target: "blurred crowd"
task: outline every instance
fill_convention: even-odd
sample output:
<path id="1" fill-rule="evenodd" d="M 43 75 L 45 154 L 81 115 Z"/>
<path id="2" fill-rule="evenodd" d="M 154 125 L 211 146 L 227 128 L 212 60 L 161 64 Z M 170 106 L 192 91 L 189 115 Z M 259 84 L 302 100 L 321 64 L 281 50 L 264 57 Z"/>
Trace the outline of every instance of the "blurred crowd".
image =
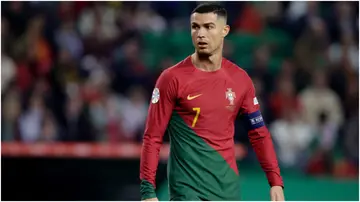
<path id="1" fill-rule="evenodd" d="M 162 70 L 175 64 L 192 52 L 189 24 L 189 15 L 199 2 L 48 2 L 13 2 L 2 2 L 1 31 L 1 47 L 2 141 L 40 142 L 71 141 L 141 142 L 150 96 L 156 80 Z M 303 168 L 312 173 L 322 173 L 334 168 L 334 157 L 339 156 L 344 160 L 341 169 L 349 173 L 352 165 L 358 166 L 359 110 L 359 49 L 358 45 L 359 17 L 358 2 L 296 2 L 222 2 L 228 11 L 231 34 L 225 44 L 224 55 L 246 70 L 253 79 L 262 111 L 277 148 L 280 164 L 285 167 Z M 249 144 L 240 119 L 236 122 L 237 132 L 235 140 L 244 144 Z M 260 38 L 268 30 L 276 30 L 272 40 L 265 40 L 249 46 L 251 40 Z M 188 37 L 172 46 L 170 42 L 178 38 L 184 32 Z M 190 45 L 182 48 L 183 43 Z"/>

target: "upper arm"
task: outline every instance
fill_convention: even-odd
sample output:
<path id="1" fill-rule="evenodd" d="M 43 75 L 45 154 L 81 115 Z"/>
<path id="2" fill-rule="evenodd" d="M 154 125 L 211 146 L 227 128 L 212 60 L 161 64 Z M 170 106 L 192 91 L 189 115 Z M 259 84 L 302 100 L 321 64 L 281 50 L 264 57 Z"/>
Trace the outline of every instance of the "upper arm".
<path id="1" fill-rule="evenodd" d="M 157 81 L 153 92 L 148 112 L 147 122 L 146 127 L 145 134 L 160 135 L 162 136 L 166 129 L 169 120 L 176 102 L 177 92 L 177 83 L 175 79 L 169 71 L 165 70 L 160 76 Z"/>
<path id="2" fill-rule="evenodd" d="M 248 114 L 256 111 L 260 109 L 260 107 L 258 101 L 256 97 L 256 93 L 255 88 L 250 78 L 249 79 L 247 82 L 247 85 L 244 96 L 243 101 L 241 107 L 241 113 L 244 114 Z"/>
<path id="3" fill-rule="evenodd" d="M 249 130 L 259 128 L 265 125 L 264 122 L 260 109 L 260 105 L 256 97 L 256 92 L 255 88 L 251 79 L 247 76 L 246 88 L 242 104 L 241 105 L 240 111 L 241 113 L 244 117 L 248 127 L 249 127 Z"/>

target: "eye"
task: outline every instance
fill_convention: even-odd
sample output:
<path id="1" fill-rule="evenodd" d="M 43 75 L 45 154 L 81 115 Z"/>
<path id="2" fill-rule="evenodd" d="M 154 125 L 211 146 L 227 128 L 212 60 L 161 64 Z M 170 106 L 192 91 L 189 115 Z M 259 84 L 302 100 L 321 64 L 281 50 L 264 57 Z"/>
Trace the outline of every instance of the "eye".
<path id="1" fill-rule="evenodd" d="M 214 28 L 214 26 L 212 25 L 206 25 L 205 28 L 210 30 Z"/>
<path id="2" fill-rule="evenodd" d="M 192 25 L 191 28 L 194 29 L 198 29 L 200 27 L 197 25 Z"/>

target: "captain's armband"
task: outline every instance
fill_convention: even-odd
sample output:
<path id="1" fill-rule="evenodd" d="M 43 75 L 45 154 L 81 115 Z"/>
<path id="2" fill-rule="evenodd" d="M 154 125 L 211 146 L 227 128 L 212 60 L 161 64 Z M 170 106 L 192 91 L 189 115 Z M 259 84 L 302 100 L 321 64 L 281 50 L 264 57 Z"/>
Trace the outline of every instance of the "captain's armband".
<path id="1" fill-rule="evenodd" d="M 260 110 L 256 111 L 252 113 L 243 115 L 245 116 L 244 117 L 246 122 L 247 122 L 248 130 L 252 130 L 265 126 L 265 124 L 262 116 Z"/>

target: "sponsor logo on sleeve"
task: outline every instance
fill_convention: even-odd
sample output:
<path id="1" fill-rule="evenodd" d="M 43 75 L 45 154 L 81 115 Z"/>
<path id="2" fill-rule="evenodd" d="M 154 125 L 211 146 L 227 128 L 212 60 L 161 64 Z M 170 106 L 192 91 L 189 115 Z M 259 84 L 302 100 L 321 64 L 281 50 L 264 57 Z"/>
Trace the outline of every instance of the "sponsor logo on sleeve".
<path id="1" fill-rule="evenodd" d="M 158 102 L 160 97 L 160 92 L 158 88 L 154 88 L 152 95 L 151 102 L 154 104 Z"/>
<path id="2" fill-rule="evenodd" d="M 254 105 L 258 105 L 259 104 L 257 98 L 255 97 L 254 96 L 253 101 Z"/>

